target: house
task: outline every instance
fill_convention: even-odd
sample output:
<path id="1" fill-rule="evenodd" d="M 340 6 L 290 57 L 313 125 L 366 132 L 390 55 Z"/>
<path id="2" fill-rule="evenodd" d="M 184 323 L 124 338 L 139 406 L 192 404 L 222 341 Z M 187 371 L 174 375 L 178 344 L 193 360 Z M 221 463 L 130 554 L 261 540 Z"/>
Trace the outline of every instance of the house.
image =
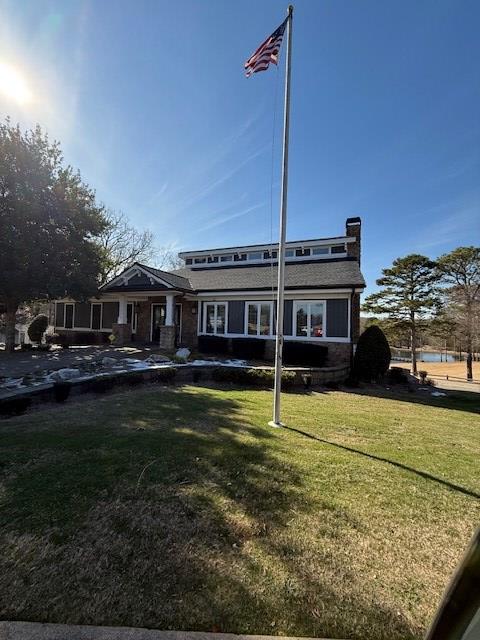
<path id="1" fill-rule="evenodd" d="M 266 341 L 266 357 L 273 357 L 275 342 L 275 293 L 277 281 L 277 244 L 253 245 L 183 252 L 178 255 L 184 262 L 184 268 L 170 272 L 135 263 L 100 288 L 96 298 L 81 303 L 66 299 L 55 302 L 55 332 L 70 336 L 71 341 L 106 341 L 112 332 L 116 337 L 116 345 L 132 341 L 140 344 L 153 343 L 167 350 L 181 344 L 196 349 L 199 336 L 208 335 L 227 338 L 253 338 Z M 286 242 L 284 328 L 285 340 L 327 345 L 329 364 L 348 363 L 359 335 L 360 308 L 359 299 L 366 284 L 360 270 L 361 219 L 357 217 L 346 220 L 345 236 Z"/>

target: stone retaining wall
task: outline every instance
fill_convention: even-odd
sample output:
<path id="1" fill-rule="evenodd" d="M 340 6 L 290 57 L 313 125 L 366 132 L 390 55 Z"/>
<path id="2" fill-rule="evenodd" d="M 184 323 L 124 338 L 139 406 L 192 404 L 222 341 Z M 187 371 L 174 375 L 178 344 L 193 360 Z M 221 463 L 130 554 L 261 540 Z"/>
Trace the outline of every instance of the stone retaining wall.
<path id="1" fill-rule="evenodd" d="M 96 383 L 104 379 L 113 380 L 113 390 L 125 389 L 125 385 L 131 386 L 128 378 L 135 378 L 135 382 L 149 382 L 156 381 L 160 372 L 166 368 L 156 368 L 115 373 L 115 372 L 97 376 L 83 380 L 70 380 L 70 392 L 68 398 L 87 393 L 95 393 Z M 344 382 L 349 374 L 349 367 L 342 366 L 340 367 L 314 368 L 290 367 L 283 369 L 286 371 L 291 371 L 295 372 L 294 386 L 303 386 L 305 374 L 312 376 L 311 385 L 320 385 L 333 382 Z M 55 402 L 54 383 L 48 383 L 29 389 L 14 390 L 11 394 L 0 397 L 0 405 L 13 400 L 28 399 L 31 406 Z M 212 372 L 221 365 L 214 364 L 210 365 L 175 365 L 176 373 L 173 383 L 188 384 L 194 381 L 208 382 L 212 380 Z M 273 367 L 261 366 L 263 367 L 245 367 L 272 371 Z M 237 369 L 239 367 L 223 367 Z"/>

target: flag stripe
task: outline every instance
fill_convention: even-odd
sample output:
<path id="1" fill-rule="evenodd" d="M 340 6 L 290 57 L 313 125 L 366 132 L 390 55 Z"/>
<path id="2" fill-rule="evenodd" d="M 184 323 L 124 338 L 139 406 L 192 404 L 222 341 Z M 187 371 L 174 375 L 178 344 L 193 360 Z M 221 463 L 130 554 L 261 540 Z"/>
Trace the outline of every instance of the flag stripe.
<path id="1" fill-rule="evenodd" d="M 245 63 L 245 72 L 247 77 L 249 77 L 254 73 L 268 69 L 270 63 L 278 64 L 278 56 L 288 18 L 258 47 L 258 48 Z"/>

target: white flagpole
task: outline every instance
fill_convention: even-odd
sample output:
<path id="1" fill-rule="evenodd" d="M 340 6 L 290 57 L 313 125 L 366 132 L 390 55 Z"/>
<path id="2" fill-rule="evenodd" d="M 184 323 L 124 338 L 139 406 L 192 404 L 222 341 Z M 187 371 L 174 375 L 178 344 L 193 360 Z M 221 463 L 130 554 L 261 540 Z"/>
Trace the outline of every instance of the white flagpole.
<path id="1" fill-rule="evenodd" d="M 284 129 L 281 198 L 280 221 L 280 235 L 278 253 L 278 276 L 277 299 L 276 338 L 273 419 L 268 425 L 278 427 L 283 425 L 280 420 L 281 404 L 281 387 L 284 317 L 284 286 L 285 264 L 285 250 L 287 206 L 288 169 L 289 130 L 290 110 L 290 85 L 291 67 L 292 31 L 293 5 L 288 6 L 287 37 L 286 70 L 284 104 Z"/>

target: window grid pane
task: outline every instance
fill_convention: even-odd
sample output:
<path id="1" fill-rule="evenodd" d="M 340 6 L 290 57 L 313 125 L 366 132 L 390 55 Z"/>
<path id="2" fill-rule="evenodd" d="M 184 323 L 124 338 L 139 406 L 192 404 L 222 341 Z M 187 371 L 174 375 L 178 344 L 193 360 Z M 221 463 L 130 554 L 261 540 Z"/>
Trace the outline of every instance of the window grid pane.
<path id="1" fill-rule="evenodd" d="M 224 303 L 216 305 L 217 310 L 216 317 L 216 334 L 225 334 L 225 328 L 226 308 Z"/>
<path id="2" fill-rule="evenodd" d="M 248 335 L 257 335 L 257 323 L 258 309 L 256 304 L 248 304 L 248 310 L 247 331 Z"/>
<path id="3" fill-rule="evenodd" d="M 270 308 L 271 310 L 270 304 L 260 304 L 260 312 L 259 335 L 270 335 Z"/>
<path id="4" fill-rule="evenodd" d="M 299 337 L 308 337 L 308 304 L 298 304 L 296 314 L 296 335 Z"/>
<path id="5" fill-rule="evenodd" d="M 312 303 L 309 305 L 310 325 L 310 337 L 323 337 L 323 303 L 319 302 L 317 303 Z"/>
<path id="6" fill-rule="evenodd" d="M 207 304 L 206 307 L 206 325 L 205 329 L 206 333 L 214 334 L 215 314 L 215 305 L 211 304 Z"/>

